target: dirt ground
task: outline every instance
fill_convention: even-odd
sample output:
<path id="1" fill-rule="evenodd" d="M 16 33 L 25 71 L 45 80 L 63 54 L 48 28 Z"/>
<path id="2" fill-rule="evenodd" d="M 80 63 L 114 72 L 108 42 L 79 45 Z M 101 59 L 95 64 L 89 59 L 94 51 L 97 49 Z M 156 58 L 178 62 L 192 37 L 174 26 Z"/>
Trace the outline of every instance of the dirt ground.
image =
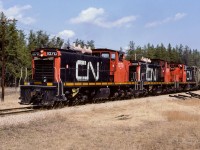
<path id="1" fill-rule="evenodd" d="M 160 149 L 164 150 L 177 149 L 200 149 L 200 99 L 194 99 L 181 100 L 164 95 L 160 96 L 128 100 L 109 102 L 98 104 L 91 104 L 73 107 L 69 107 L 53 110 L 47 110 L 26 114 L 4 117 L 0 117 L 0 150 L 15 149 L 20 150 L 51 149 L 62 149 L 77 150 L 82 149 L 86 150 L 90 149 L 94 150 L 103 149 L 124 149 L 128 150 L 139 149 Z M 6 96 L 4 103 L 0 103 L 0 109 L 11 107 L 19 106 L 18 101 L 19 94 L 15 90 Z M 196 91 L 195 93 L 200 93 L 200 91 Z"/>

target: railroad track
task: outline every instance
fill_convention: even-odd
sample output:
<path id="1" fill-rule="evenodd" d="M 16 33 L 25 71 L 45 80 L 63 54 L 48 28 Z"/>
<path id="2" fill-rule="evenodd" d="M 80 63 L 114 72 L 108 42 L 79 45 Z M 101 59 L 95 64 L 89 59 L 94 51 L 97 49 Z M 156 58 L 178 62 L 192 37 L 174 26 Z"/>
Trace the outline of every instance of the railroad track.
<path id="1" fill-rule="evenodd" d="M 185 92 L 185 94 L 188 94 L 188 95 L 183 95 L 183 94 L 175 94 L 175 95 L 172 95 L 172 94 L 169 95 L 170 97 L 174 97 L 179 99 L 185 100 L 189 98 L 197 98 L 200 99 L 200 94 L 197 94 L 190 91 L 189 92 Z M 189 95 L 189 96 L 188 96 Z"/>
<path id="2" fill-rule="evenodd" d="M 9 115 L 13 115 L 25 113 L 28 113 L 37 111 L 37 108 L 39 107 L 31 106 L 27 106 L 29 107 L 24 107 L 12 108 L 4 109 L 0 109 L 0 117 L 8 116 Z"/>

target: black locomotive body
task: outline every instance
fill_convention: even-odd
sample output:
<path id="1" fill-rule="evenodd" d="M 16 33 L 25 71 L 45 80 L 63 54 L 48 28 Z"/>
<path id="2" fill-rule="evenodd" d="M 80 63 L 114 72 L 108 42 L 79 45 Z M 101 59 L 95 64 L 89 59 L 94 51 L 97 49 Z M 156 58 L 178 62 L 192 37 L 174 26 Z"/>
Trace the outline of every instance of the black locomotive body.
<path id="1" fill-rule="evenodd" d="M 110 66 L 109 59 L 106 58 L 89 55 L 85 55 L 81 53 L 77 53 L 69 52 L 65 50 L 66 51 L 61 51 L 61 80 L 65 82 L 108 82 L 109 80 L 109 70 Z"/>
<path id="2" fill-rule="evenodd" d="M 161 77 L 161 66 L 157 64 L 148 62 L 141 61 L 137 62 L 139 61 L 133 61 L 131 66 L 129 68 L 130 73 L 129 76 L 129 80 L 132 81 L 141 81 L 146 82 L 144 81 L 155 82 L 159 82 L 163 81 Z M 137 72 L 139 74 L 134 74 Z"/>
<path id="3" fill-rule="evenodd" d="M 197 75 L 197 67 L 191 66 L 193 67 L 189 67 L 187 65 L 185 69 L 186 71 L 186 81 L 189 82 L 194 82 L 198 79 L 195 78 L 197 78 L 196 73 Z"/>
<path id="4" fill-rule="evenodd" d="M 28 83 L 21 85 L 21 92 L 20 94 L 21 104 L 32 104 L 39 105 L 37 104 L 44 105 L 54 105 L 55 102 L 59 101 L 70 102 L 65 96 L 70 93 L 73 97 L 80 96 L 75 92 L 83 89 L 85 93 L 86 92 L 84 88 L 77 88 L 80 82 L 83 86 L 83 83 L 98 82 L 109 82 L 109 73 L 110 65 L 109 60 L 110 59 L 96 56 L 92 56 L 91 54 L 85 54 L 75 51 L 68 49 L 69 50 L 57 49 L 39 49 L 32 52 L 33 59 L 32 62 L 32 80 Z M 98 93 L 99 88 L 98 90 L 93 87 L 90 91 L 95 89 Z M 66 85 L 76 83 L 76 84 L 69 86 Z M 102 91 L 105 89 L 101 89 Z"/>

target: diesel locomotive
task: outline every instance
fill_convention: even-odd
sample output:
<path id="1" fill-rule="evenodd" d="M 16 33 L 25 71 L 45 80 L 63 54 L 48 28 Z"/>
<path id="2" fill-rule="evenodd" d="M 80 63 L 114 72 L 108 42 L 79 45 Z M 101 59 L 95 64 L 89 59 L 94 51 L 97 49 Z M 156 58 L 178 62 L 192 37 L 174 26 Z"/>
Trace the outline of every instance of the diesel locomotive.
<path id="1" fill-rule="evenodd" d="M 92 49 L 86 47 L 82 48 L 80 47 L 72 46 L 67 49 L 47 48 L 43 48 L 37 49 L 31 52 L 32 58 L 32 78 L 29 82 L 25 81 L 20 87 L 20 104 L 28 104 L 44 106 L 53 106 L 56 104 L 74 105 L 100 101 L 107 99 L 111 100 L 122 99 L 141 96 L 152 95 L 198 89 L 199 87 L 198 68 L 193 66 L 188 66 L 181 64 L 170 63 L 163 60 L 155 59 L 148 59 L 144 58 L 138 61 L 129 61 L 125 59 L 125 53 L 119 51 L 103 48 L 90 50 Z"/>

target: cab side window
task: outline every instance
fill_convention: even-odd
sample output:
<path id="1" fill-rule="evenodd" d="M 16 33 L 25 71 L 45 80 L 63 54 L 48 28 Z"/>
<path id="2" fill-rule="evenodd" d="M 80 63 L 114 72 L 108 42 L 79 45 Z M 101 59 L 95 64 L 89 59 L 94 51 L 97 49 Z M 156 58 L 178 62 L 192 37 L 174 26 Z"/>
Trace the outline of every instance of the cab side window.
<path id="1" fill-rule="evenodd" d="M 115 53 L 112 53 L 111 56 L 111 60 L 115 60 L 116 58 L 116 57 Z"/>
<path id="2" fill-rule="evenodd" d="M 101 54 L 101 57 L 106 58 L 110 58 L 110 54 L 105 52 Z"/>

